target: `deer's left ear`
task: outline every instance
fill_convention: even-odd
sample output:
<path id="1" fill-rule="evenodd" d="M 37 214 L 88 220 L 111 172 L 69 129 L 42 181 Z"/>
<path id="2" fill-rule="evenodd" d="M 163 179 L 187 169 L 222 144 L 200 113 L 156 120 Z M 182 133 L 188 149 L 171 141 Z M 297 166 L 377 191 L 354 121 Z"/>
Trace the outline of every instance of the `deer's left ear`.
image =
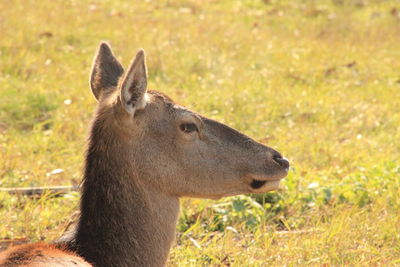
<path id="1" fill-rule="evenodd" d="M 144 50 L 140 49 L 137 53 L 135 59 L 131 63 L 122 81 L 121 86 L 121 93 L 120 95 L 121 101 L 126 111 L 134 116 L 136 110 L 139 110 L 144 108 L 146 104 L 147 78 L 147 67 L 146 67 Z"/>

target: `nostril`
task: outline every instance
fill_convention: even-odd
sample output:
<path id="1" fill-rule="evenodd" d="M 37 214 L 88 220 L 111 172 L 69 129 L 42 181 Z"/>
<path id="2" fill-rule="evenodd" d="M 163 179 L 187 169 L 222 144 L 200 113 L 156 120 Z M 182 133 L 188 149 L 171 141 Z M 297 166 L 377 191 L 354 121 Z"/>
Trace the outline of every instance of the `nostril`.
<path id="1" fill-rule="evenodd" d="M 288 169 L 290 165 L 289 161 L 285 158 L 280 155 L 281 154 L 277 154 L 273 156 L 273 160 L 277 163 L 282 167 L 286 169 Z"/>

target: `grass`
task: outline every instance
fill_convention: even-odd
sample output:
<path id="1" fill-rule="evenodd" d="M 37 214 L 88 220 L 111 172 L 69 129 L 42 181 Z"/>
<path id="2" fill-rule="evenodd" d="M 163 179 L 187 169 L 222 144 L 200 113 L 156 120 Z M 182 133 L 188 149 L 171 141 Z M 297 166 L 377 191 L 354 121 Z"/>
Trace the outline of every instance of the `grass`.
<path id="1" fill-rule="evenodd" d="M 147 53 L 151 88 L 165 92 L 180 103 L 203 114 L 228 124 L 277 149 L 290 158 L 294 167 L 280 191 L 256 196 L 238 196 L 217 201 L 190 199 L 183 199 L 176 244 L 170 254 L 169 266 L 358 265 L 400 265 L 400 112 L 398 107 L 400 98 L 400 5 L 394 1 L 363 0 L 279 1 L 274 0 L 254 1 L 122 1 L 38 1 L 17 0 L 0 2 L 0 161 L 0 187 L 23 186 L 67 185 L 80 180 L 87 125 L 96 104 L 88 87 L 88 75 L 94 53 L 100 40 L 109 40 L 125 67 L 139 48 L 144 47 Z M 47 196 L 37 199 L 0 193 L 0 238 L 27 238 L 31 240 L 51 240 L 59 236 L 77 205 L 80 196 L 72 194 L 56 199 Z M 62 169 L 62 173 L 53 173 L 53 169 Z"/>

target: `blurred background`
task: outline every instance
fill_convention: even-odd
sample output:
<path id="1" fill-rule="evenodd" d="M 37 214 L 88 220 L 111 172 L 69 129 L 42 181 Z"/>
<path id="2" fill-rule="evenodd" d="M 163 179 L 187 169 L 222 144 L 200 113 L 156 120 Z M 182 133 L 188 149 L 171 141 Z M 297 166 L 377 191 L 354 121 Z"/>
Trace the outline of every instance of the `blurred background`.
<path id="1" fill-rule="evenodd" d="M 260 195 L 230 197 L 218 200 L 183 199 L 176 243 L 170 255 L 169 266 L 182 266 L 357 265 L 396 265 L 400 263 L 400 1 L 368 0 L 232 0 L 228 1 L 198 0 L 141 1 L 15 0 L 0 2 L 0 188 L 75 185 L 80 182 L 86 136 L 96 102 L 89 89 L 88 78 L 93 56 L 101 39 L 109 41 L 117 57 L 126 66 L 139 48 L 146 49 L 149 73 L 149 88 L 164 92 L 182 105 L 227 124 L 280 151 L 291 160 L 293 168 L 278 191 Z M 3 242 L 49 240 L 59 237 L 78 205 L 79 195 L 73 192 L 56 197 L 49 192 L 36 197 L 0 192 L 0 238 Z"/>

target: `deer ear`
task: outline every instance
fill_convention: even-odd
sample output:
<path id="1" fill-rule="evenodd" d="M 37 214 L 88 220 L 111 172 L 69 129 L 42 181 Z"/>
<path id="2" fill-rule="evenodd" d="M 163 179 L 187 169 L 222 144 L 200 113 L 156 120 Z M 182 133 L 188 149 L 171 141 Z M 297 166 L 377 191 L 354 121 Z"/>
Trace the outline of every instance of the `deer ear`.
<path id="1" fill-rule="evenodd" d="M 90 86 L 95 98 L 99 101 L 101 96 L 104 92 L 108 92 L 113 90 L 118 84 L 118 80 L 123 73 L 123 68 L 119 62 L 115 57 L 112 52 L 111 47 L 105 42 L 101 42 L 94 60 L 92 67 L 90 78 Z"/>
<path id="2" fill-rule="evenodd" d="M 134 116 L 135 111 L 139 110 L 144 108 L 146 104 L 147 76 L 147 69 L 146 67 L 144 50 L 139 50 L 134 59 L 131 63 L 125 75 L 121 84 L 121 93 L 120 95 L 121 101 L 126 111 Z"/>

